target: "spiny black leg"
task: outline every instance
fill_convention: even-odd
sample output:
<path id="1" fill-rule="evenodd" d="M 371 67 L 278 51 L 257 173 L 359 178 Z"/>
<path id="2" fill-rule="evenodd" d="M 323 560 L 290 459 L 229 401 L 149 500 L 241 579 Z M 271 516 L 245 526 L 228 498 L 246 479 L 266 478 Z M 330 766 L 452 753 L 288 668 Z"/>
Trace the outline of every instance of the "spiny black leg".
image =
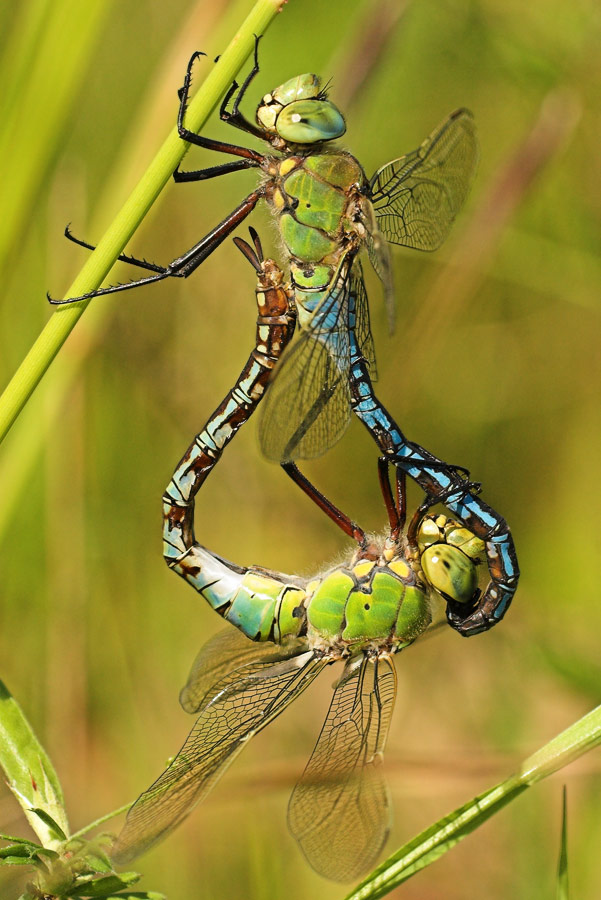
<path id="1" fill-rule="evenodd" d="M 260 41 L 262 36 L 254 35 L 255 39 L 254 56 L 254 62 L 252 70 L 250 71 L 242 85 L 234 102 L 232 111 L 233 115 L 237 115 L 239 111 L 239 106 L 248 88 L 252 81 L 259 72 L 258 50 Z"/>
<path id="2" fill-rule="evenodd" d="M 126 283 L 110 286 L 92 291 L 78 297 L 56 300 L 47 295 L 48 301 L 54 306 L 64 305 L 95 297 L 131 289 L 143 285 L 160 281 L 168 277 L 187 277 L 208 257 L 254 208 L 259 199 L 263 196 L 263 189 L 259 188 L 248 196 L 238 207 L 217 226 L 188 251 L 174 260 L 167 266 L 155 275 Z"/>
<path id="3" fill-rule="evenodd" d="M 122 254 L 117 257 L 118 260 L 147 270 L 165 274 L 166 268 L 157 264 L 152 263 L 146 260 L 142 260 L 125 254 Z M 92 251 L 96 249 L 95 245 L 92 245 L 80 239 L 76 238 L 70 230 L 70 226 L 66 226 L 64 234 L 66 238 L 76 244 Z"/>
<path id="4" fill-rule="evenodd" d="M 258 164 L 253 160 L 245 160 L 231 162 L 216 166 L 192 171 L 181 171 L 178 166 L 173 174 L 173 178 L 176 183 L 191 182 L 206 180 L 233 172 L 257 166 Z"/>
<path id="5" fill-rule="evenodd" d="M 198 146 L 246 158 L 259 164 L 264 160 L 264 156 L 251 149 L 203 137 L 187 129 L 184 124 L 185 115 L 191 81 L 191 75 L 194 62 L 202 54 L 196 50 L 189 61 L 183 86 L 181 90 L 180 101 L 177 122 L 178 133 L 183 140 Z"/>
<path id="6" fill-rule="evenodd" d="M 288 462 L 281 464 L 285 472 L 336 525 L 348 536 L 355 540 L 362 549 L 367 543 L 364 531 L 334 505 L 302 474 L 294 463 Z"/>
<path id="7" fill-rule="evenodd" d="M 239 111 L 239 106 L 251 82 L 259 71 L 258 52 L 259 41 L 262 36 L 255 37 L 254 66 L 246 78 L 241 88 L 238 90 L 238 84 L 234 81 L 224 98 L 221 105 L 220 112 L 220 116 L 222 120 L 262 140 L 267 140 L 266 131 L 251 122 Z M 228 111 L 227 106 L 232 97 L 237 90 L 239 91 L 233 103 L 232 112 Z"/>

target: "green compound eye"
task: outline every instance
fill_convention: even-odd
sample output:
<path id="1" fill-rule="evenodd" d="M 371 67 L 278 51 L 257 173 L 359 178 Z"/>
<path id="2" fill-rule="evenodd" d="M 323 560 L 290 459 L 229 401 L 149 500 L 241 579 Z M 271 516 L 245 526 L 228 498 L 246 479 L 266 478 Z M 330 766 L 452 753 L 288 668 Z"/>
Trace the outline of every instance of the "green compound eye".
<path id="1" fill-rule="evenodd" d="M 335 139 L 341 136 L 346 130 L 344 118 L 337 108 L 328 100 L 299 100 L 289 104 L 282 110 L 277 118 L 276 127 L 277 133 L 286 141 L 301 144 L 308 144 Z"/>
<path id="2" fill-rule="evenodd" d="M 458 548 L 472 560 L 480 559 L 485 549 L 485 542 L 463 527 L 454 527 L 449 530 L 446 535 L 446 541 L 448 544 Z"/>
<path id="3" fill-rule="evenodd" d="M 292 78 L 287 81 L 272 91 L 271 94 L 272 99 L 283 106 L 298 100 L 312 99 L 318 97 L 321 91 L 321 79 L 315 74 L 307 73 Z"/>
<path id="4" fill-rule="evenodd" d="M 460 603 L 467 603 L 471 601 L 477 589 L 476 564 L 460 550 L 454 547 L 443 544 L 434 544 L 425 549 L 421 557 L 421 566 L 426 577 L 432 586 L 444 597 Z"/>

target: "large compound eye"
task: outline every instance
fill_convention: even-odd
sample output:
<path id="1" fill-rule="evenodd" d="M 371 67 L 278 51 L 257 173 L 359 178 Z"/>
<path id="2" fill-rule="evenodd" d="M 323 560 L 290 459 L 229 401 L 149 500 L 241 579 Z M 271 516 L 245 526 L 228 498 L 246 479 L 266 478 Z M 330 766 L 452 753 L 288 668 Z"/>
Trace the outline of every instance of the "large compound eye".
<path id="1" fill-rule="evenodd" d="M 317 75 L 310 73 L 307 73 L 294 77 L 285 82 L 271 92 L 274 100 L 282 106 L 285 106 L 295 101 L 317 98 L 321 93 L 321 80 Z"/>
<path id="2" fill-rule="evenodd" d="M 469 603 L 473 598 L 477 588 L 477 573 L 476 564 L 460 550 L 446 544 L 433 544 L 425 549 L 421 557 L 421 566 L 426 577 L 432 586 L 445 598 L 461 603 Z"/>
<path id="3" fill-rule="evenodd" d="M 480 559 L 485 550 L 485 542 L 464 527 L 458 526 L 448 529 L 445 539 L 448 544 L 458 548 L 472 560 L 476 560 Z"/>
<path id="4" fill-rule="evenodd" d="M 300 100 L 289 104 L 282 110 L 277 119 L 276 126 L 277 132 L 285 141 L 301 144 L 308 144 L 336 139 L 342 135 L 346 129 L 344 118 L 336 107 L 328 100 Z"/>

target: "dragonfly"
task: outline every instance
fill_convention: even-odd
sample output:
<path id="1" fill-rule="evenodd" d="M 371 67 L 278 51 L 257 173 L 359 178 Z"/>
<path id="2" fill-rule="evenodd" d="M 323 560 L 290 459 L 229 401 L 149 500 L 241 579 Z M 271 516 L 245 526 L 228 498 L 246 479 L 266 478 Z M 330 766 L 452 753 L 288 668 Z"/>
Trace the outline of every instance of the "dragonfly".
<path id="1" fill-rule="evenodd" d="M 191 144 L 238 158 L 233 161 L 193 171 L 174 171 L 177 183 L 202 181 L 250 168 L 260 169 L 262 182 L 227 217 L 186 252 L 164 267 L 126 254 L 118 258 L 153 273 L 126 283 L 107 286 L 79 296 L 50 302 L 59 305 L 126 290 L 170 277 L 188 277 L 263 199 L 267 203 L 277 224 L 294 288 L 299 324 L 307 331 L 295 352 L 281 363 L 278 391 L 272 391 L 261 429 L 261 445 L 267 457 L 280 461 L 320 456 L 343 435 L 351 412 L 345 377 L 350 365 L 348 333 L 353 328 L 365 357 L 375 364 L 367 305 L 356 307 L 353 322 L 347 301 L 352 279 L 363 281 L 358 252 L 364 249 L 385 285 L 386 299 L 391 317 L 394 304 L 388 243 L 429 251 L 440 247 L 465 200 L 476 167 L 478 152 L 473 117 L 467 109 L 455 110 L 415 151 L 388 163 L 368 179 L 359 161 L 347 151 L 331 146 L 346 130 L 345 120 L 316 74 L 296 75 L 264 96 L 256 109 L 256 124 L 245 118 L 239 107 L 259 69 L 257 37 L 253 67 L 241 87 L 234 81 L 221 104 L 220 116 L 225 122 L 267 143 L 268 153 L 195 134 L 186 127 L 185 119 L 194 64 L 202 54 L 197 51 L 189 61 L 181 94 L 177 125 L 180 138 Z M 92 250 L 94 246 L 75 237 L 67 227 L 66 237 Z"/>
<path id="2" fill-rule="evenodd" d="M 357 545 L 349 559 L 318 578 L 304 579 L 256 567 L 241 567 L 214 554 L 195 539 L 193 518 L 196 494 L 218 462 L 225 447 L 262 401 L 270 372 L 292 337 L 296 314 L 292 291 L 273 260 L 263 260 L 259 238 L 252 232 L 254 247 L 237 238 L 236 243 L 257 271 L 258 324 L 255 346 L 235 385 L 184 454 L 164 495 L 164 555 L 169 567 L 193 586 L 217 613 L 235 627 L 219 633 L 201 649 L 179 698 L 184 709 L 198 719 L 172 763 L 132 806 L 111 853 L 116 862 L 125 863 L 145 851 L 175 828 L 208 793 L 250 738 L 284 711 L 327 666 L 341 661 L 345 666 L 335 685 L 329 712 L 305 771 L 293 791 L 288 808 L 288 824 L 309 864 L 325 878 L 350 882 L 371 869 L 383 847 L 390 827 L 390 802 L 381 764 L 396 694 L 395 654 L 413 643 L 431 627 L 433 608 L 443 600 L 470 605 L 475 592 L 485 544 L 459 523 L 429 512 L 429 498 L 416 510 L 406 530 L 405 474 L 397 467 L 395 488 L 390 484 L 388 460 L 381 456 L 377 467 L 389 525 L 387 538 L 373 540 L 323 495 L 289 462 L 287 470 L 309 496 Z"/>
<path id="3" fill-rule="evenodd" d="M 262 450 L 267 457 L 285 464 L 321 455 L 343 436 L 353 410 L 369 430 L 383 454 L 429 492 L 433 503 L 442 502 L 485 541 L 491 580 L 470 616 L 449 606 L 449 622 L 465 637 L 493 627 L 507 611 L 517 588 L 519 569 L 510 530 L 504 519 L 476 496 L 476 490 L 461 467 L 450 465 L 404 437 L 374 393 L 375 358 L 360 252 L 364 249 L 384 284 L 388 307 L 393 308 L 389 242 L 420 250 L 435 250 L 443 243 L 467 195 L 477 165 L 478 149 L 473 117 L 467 109 L 455 110 L 416 150 L 381 167 L 370 180 L 354 156 L 331 145 L 346 129 L 345 120 L 314 73 L 296 76 L 265 95 L 256 110 L 256 124 L 249 121 L 240 110 L 241 101 L 259 70 L 257 38 L 253 68 L 240 88 L 235 82 L 222 100 L 221 119 L 270 145 L 269 154 L 195 134 L 186 128 L 185 119 L 193 68 L 200 53 L 192 55 L 180 94 L 178 130 L 182 139 L 197 146 L 235 156 L 236 160 L 200 170 L 173 173 L 177 182 L 201 181 L 252 167 L 260 169 L 262 182 L 237 208 L 188 251 L 164 267 L 123 254 L 119 259 L 153 272 L 146 277 L 52 303 L 66 303 L 145 285 L 171 276 L 188 277 L 263 199 L 274 215 L 285 252 L 300 330 L 298 338 L 277 363 L 262 412 L 259 433 Z M 69 237 L 90 250 L 94 247 L 66 232 Z"/>

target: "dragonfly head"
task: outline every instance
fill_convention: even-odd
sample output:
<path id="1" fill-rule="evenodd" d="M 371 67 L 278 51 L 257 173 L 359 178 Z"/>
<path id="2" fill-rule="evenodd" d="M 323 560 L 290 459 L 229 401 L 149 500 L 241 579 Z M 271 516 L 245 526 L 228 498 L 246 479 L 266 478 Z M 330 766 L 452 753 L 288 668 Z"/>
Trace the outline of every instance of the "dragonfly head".
<path id="1" fill-rule="evenodd" d="M 460 524 L 441 515 L 428 515 L 422 520 L 417 535 L 417 539 L 422 570 L 428 582 L 447 600 L 463 604 L 471 603 L 478 595 L 478 581 L 477 568 L 482 559 L 485 547 L 484 542 Z"/>
<path id="2" fill-rule="evenodd" d="M 346 130 L 345 120 L 335 105 L 327 99 L 327 94 L 321 85 L 321 79 L 313 74 L 303 74 L 290 79 L 271 92 L 264 96 L 256 115 L 258 124 L 271 135 L 281 138 L 285 143 L 300 144 L 313 144 L 339 138 Z"/>

